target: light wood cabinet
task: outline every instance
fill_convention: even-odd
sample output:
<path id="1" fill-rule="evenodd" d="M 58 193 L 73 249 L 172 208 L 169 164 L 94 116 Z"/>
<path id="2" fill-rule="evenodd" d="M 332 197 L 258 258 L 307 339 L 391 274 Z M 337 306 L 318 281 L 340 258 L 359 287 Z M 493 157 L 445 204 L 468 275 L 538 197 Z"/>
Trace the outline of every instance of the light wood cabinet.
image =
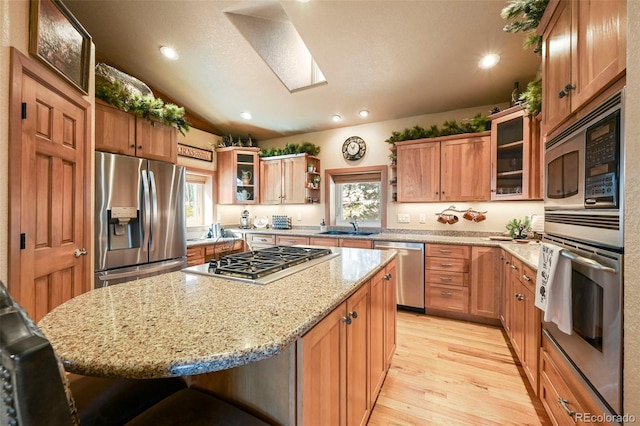
<path id="1" fill-rule="evenodd" d="M 471 247 L 467 246 L 429 244 L 425 245 L 425 305 L 427 309 L 434 309 L 449 312 L 465 314 L 469 313 L 469 279 Z"/>
<path id="2" fill-rule="evenodd" d="M 330 247 L 338 247 L 339 245 L 339 239 L 335 238 L 323 237 L 310 237 L 309 240 L 309 244 L 312 245 Z"/>
<path id="3" fill-rule="evenodd" d="M 511 307 L 511 299 L 510 295 L 514 293 L 511 287 L 510 276 L 511 278 L 511 270 L 510 266 L 511 262 L 511 255 L 504 250 L 502 250 L 500 257 L 500 264 L 499 268 L 500 272 L 501 289 L 500 312 L 500 319 L 503 326 L 508 335 L 510 335 L 512 322 Z"/>
<path id="4" fill-rule="evenodd" d="M 397 307 L 396 284 L 396 261 L 394 260 L 381 271 L 377 273 L 371 281 L 370 298 L 370 321 L 369 344 L 369 366 L 370 406 L 372 410 L 389 368 L 396 346 L 396 319 Z"/>
<path id="5" fill-rule="evenodd" d="M 342 247 L 355 248 L 372 249 L 373 245 L 372 240 L 359 239 L 351 238 L 339 238 L 339 246 Z"/>
<path id="6" fill-rule="evenodd" d="M 297 399 L 298 425 L 330 424 L 335 425 L 365 425 L 370 412 L 368 380 L 369 285 L 368 282 L 333 311 L 298 341 L 298 392 Z"/>
<path id="7" fill-rule="evenodd" d="M 471 314 L 484 317 L 498 319 L 500 310 L 501 274 L 501 270 L 495 266 L 500 265 L 500 249 L 490 247 L 472 246 L 471 263 L 471 281 L 470 298 L 471 296 L 470 310 Z"/>
<path id="8" fill-rule="evenodd" d="M 204 246 L 199 246 L 195 247 L 191 247 L 187 248 L 187 266 L 199 265 L 205 263 L 205 250 Z"/>
<path id="9" fill-rule="evenodd" d="M 626 0 L 600 1 L 575 1 L 561 0 L 550 2 L 538 28 L 543 38 L 543 79 L 543 122 L 545 134 L 551 132 L 568 119 L 570 115 L 578 110 L 595 96 L 624 74 L 626 67 Z"/>
<path id="10" fill-rule="evenodd" d="M 490 131 L 476 134 L 468 134 L 401 142 L 397 142 L 397 201 L 402 202 L 461 201 L 481 201 L 490 199 L 490 168 L 491 162 Z"/>
<path id="11" fill-rule="evenodd" d="M 283 246 L 304 245 L 309 245 L 309 237 L 301 236 L 275 235 L 275 244 L 278 246 Z"/>
<path id="12" fill-rule="evenodd" d="M 541 326 L 541 317 L 540 312 L 535 306 L 535 274 L 532 269 L 522 263 L 519 259 L 512 257 L 510 266 L 511 270 L 510 283 L 511 294 L 506 295 L 508 304 L 510 304 L 511 326 L 508 334 L 515 352 L 521 363 L 526 375 L 536 395 L 538 391 L 538 359 L 540 346 Z"/>
<path id="13" fill-rule="evenodd" d="M 217 161 L 218 187 L 218 203 L 223 204 L 258 204 L 258 193 L 260 178 L 258 155 L 259 148 L 245 147 L 227 147 L 216 149 Z"/>
<path id="14" fill-rule="evenodd" d="M 580 421 L 570 412 L 583 414 L 588 413 L 593 417 L 608 415 L 612 415 L 593 393 L 577 371 L 564 356 L 556 345 L 544 332 L 541 339 L 540 359 L 540 390 L 539 397 L 553 424 L 561 426 L 570 426 L 587 423 L 584 418 Z M 619 424 L 613 422 L 593 421 L 588 424 L 604 425 Z"/>
<path id="15" fill-rule="evenodd" d="M 517 106 L 490 116 L 492 129 L 491 134 L 491 200 L 514 200 L 537 199 L 541 197 L 541 145 L 539 135 L 539 127 L 535 119 L 530 117 L 523 106 Z"/>
<path id="16" fill-rule="evenodd" d="M 177 128 L 159 123 L 153 124 L 143 118 L 137 117 L 133 114 L 125 112 L 100 100 L 96 100 L 95 109 L 95 149 L 101 151 L 175 163 L 177 159 Z"/>
<path id="17" fill-rule="evenodd" d="M 276 240 L 275 235 L 271 234 L 246 234 L 245 241 L 248 246 L 250 250 L 257 250 L 265 248 L 274 247 L 276 244 Z"/>
<path id="18" fill-rule="evenodd" d="M 304 154 L 291 155 L 265 158 L 260 159 L 260 174 L 261 178 L 260 195 L 261 204 L 299 204 L 320 202 L 320 189 L 319 185 L 320 179 L 320 163 L 318 158 Z"/>

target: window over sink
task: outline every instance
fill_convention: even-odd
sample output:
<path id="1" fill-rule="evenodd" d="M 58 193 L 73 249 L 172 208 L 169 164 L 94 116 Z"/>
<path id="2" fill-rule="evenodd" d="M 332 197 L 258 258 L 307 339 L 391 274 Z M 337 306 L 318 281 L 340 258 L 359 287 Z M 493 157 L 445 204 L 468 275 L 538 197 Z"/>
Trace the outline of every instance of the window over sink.
<path id="1" fill-rule="evenodd" d="M 187 227 L 202 226 L 212 223 L 213 213 L 213 187 L 211 175 L 196 173 L 188 171 L 186 174 L 185 199 L 185 214 Z"/>

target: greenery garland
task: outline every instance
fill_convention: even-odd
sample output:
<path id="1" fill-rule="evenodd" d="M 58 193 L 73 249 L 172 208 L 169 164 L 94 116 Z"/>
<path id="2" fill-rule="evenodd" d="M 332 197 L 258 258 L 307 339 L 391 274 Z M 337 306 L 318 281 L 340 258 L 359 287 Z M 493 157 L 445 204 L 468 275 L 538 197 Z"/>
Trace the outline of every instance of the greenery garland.
<path id="1" fill-rule="evenodd" d="M 132 112 L 137 116 L 145 119 L 152 123 L 159 122 L 168 126 L 175 126 L 184 137 L 185 131 L 189 131 L 190 127 L 184 118 L 185 109 L 174 104 L 165 104 L 162 99 L 151 96 L 142 96 L 132 93 L 125 89 L 121 83 L 116 80 L 112 83 L 102 79 L 96 79 L 95 92 L 96 97 L 127 112 Z"/>
<path id="2" fill-rule="evenodd" d="M 526 36 L 523 44 L 525 48 L 529 48 L 534 47 L 534 51 L 541 55 L 542 51 L 542 37 L 535 32 L 548 4 L 549 0 L 510 0 L 508 5 L 501 12 L 501 18 L 512 21 L 503 28 L 504 32 L 524 32 Z"/>
<path id="3" fill-rule="evenodd" d="M 260 150 L 257 154 L 261 157 L 270 157 L 274 156 L 295 154 L 306 153 L 312 156 L 318 155 L 320 151 L 320 147 L 316 145 L 309 142 L 303 142 L 302 144 L 298 144 L 290 143 L 286 144 L 284 148 L 269 148 L 265 150 Z"/>
<path id="4" fill-rule="evenodd" d="M 435 125 L 431 126 L 428 130 L 417 125 L 410 129 L 408 128 L 401 132 L 393 131 L 392 136 L 384 141 L 390 144 L 401 141 L 412 140 L 469 133 L 477 133 L 489 130 L 490 123 L 487 116 L 478 113 L 474 118 L 465 123 L 458 123 L 456 120 L 444 121 L 442 129 Z"/>

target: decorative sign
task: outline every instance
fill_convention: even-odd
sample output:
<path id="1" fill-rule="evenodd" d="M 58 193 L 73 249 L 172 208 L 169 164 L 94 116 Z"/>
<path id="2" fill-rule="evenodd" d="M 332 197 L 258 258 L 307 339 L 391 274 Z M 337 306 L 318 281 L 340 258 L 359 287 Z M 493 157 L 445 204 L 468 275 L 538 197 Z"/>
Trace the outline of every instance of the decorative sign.
<path id="1" fill-rule="evenodd" d="M 178 155 L 204 161 L 213 162 L 213 151 L 208 150 L 200 148 L 190 146 L 178 143 L 177 152 Z"/>

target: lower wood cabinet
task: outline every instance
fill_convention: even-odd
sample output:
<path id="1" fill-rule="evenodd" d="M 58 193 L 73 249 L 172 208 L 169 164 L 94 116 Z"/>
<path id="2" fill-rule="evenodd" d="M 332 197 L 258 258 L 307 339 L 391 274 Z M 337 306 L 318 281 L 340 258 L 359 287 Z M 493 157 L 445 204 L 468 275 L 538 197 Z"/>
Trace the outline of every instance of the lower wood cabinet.
<path id="1" fill-rule="evenodd" d="M 371 249 L 373 248 L 373 244 L 372 240 L 357 239 L 345 238 L 339 238 L 339 246 L 342 247 L 356 248 Z"/>
<path id="2" fill-rule="evenodd" d="M 469 313 L 469 270 L 471 250 L 471 246 L 428 244 L 425 247 L 425 305 L 427 309 L 434 309 L 442 311 L 464 314 Z"/>
<path id="3" fill-rule="evenodd" d="M 370 282 L 363 286 L 298 341 L 298 421 L 298 425 L 366 425 L 370 412 L 370 398 L 368 384 L 368 343 Z"/>
<path id="4" fill-rule="evenodd" d="M 205 259 L 204 246 L 193 247 L 187 248 L 187 266 L 192 266 L 201 264 L 205 263 Z"/>
<path id="5" fill-rule="evenodd" d="M 303 236 L 294 236 L 280 235 L 276 235 L 275 240 L 277 246 L 282 246 L 305 245 L 309 245 L 309 237 Z"/>
<path id="6" fill-rule="evenodd" d="M 339 239 L 335 238 L 323 237 L 310 237 L 309 240 L 309 244 L 312 245 L 328 247 L 338 247 L 339 245 Z"/>
<path id="7" fill-rule="evenodd" d="M 472 246 L 471 265 L 470 313 L 474 315 L 490 318 L 499 319 L 501 282 L 500 277 L 500 249 L 491 247 Z"/>

